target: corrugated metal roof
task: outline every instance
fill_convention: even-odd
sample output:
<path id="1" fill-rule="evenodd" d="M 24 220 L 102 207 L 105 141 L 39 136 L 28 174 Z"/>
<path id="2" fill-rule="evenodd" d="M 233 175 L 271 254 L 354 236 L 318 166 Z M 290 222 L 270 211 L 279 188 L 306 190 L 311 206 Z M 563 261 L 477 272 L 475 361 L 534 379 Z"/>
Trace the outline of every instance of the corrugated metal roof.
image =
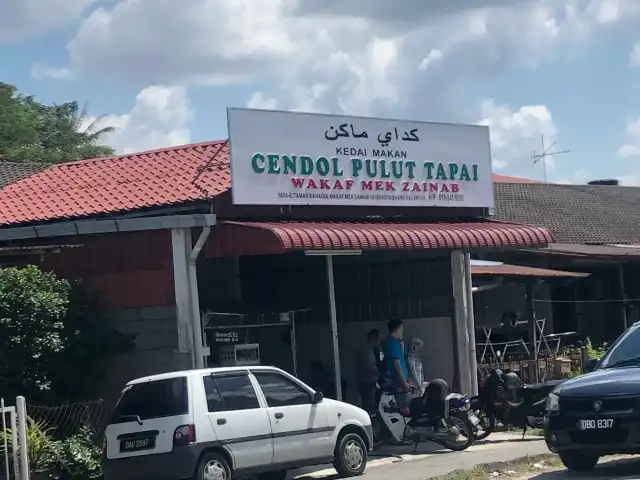
<path id="1" fill-rule="evenodd" d="M 571 272 L 565 271 L 537 268 L 517 265 L 503 264 L 501 265 L 472 265 L 472 274 L 480 276 L 486 275 L 497 276 L 514 276 L 537 277 L 544 277 L 548 278 L 557 277 L 571 277 L 580 278 L 589 276 L 588 273 Z"/>
<path id="2" fill-rule="evenodd" d="M 582 257 L 623 258 L 633 258 L 640 259 L 640 248 L 636 245 L 599 245 L 577 244 L 566 244 L 554 243 L 545 248 L 534 250 L 534 252 L 542 254 L 564 255 L 577 257 L 584 256 Z"/>
<path id="3" fill-rule="evenodd" d="M 552 242 L 553 238 L 549 231 L 539 227 L 498 222 L 454 223 L 405 223 L 323 222 L 244 222 L 224 221 L 219 224 L 207 249 L 211 256 L 224 256 L 244 254 L 272 254 L 295 250 L 347 250 L 412 249 L 493 248 L 542 246 Z"/>

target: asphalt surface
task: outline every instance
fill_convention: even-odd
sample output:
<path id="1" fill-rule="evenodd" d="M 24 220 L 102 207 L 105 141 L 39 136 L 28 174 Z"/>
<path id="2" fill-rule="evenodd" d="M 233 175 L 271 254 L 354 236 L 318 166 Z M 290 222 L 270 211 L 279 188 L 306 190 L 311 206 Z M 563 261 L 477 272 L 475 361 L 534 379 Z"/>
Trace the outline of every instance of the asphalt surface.
<path id="1" fill-rule="evenodd" d="M 371 480 L 423 480 L 461 469 L 471 469 L 477 465 L 496 462 L 504 462 L 528 456 L 549 453 L 544 441 L 538 437 L 527 436 L 523 441 L 521 435 L 517 435 L 505 433 L 495 433 L 486 440 L 478 443 L 463 452 L 452 452 L 432 444 L 422 444 L 417 453 L 412 453 L 412 447 L 392 447 L 375 450 L 371 454 L 366 473 L 358 479 Z M 327 466 L 314 469 L 307 469 L 291 472 L 290 478 L 294 477 L 298 480 L 334 480 L 338 478 L 337 474 L 334 469 Z"/>

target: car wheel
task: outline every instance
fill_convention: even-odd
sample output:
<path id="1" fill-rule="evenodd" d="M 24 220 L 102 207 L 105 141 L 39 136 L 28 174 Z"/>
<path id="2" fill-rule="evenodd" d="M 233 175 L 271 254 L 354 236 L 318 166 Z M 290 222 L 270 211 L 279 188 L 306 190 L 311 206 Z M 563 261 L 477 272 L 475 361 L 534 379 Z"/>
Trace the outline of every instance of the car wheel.
<path id="1" fill-rule="evenodd" d="M 258 480 L 283 480 L 285 479 L 287 474 L 287 470 L 279 470 L 277 471 L 267 472 L 257 475 Z"/>
<path id="2" fill-rule="evenodd" d="M 195 480 L 231 480 L 231 469 L 227 460 L 221 454 L 214 452 L 208 452 L 203 455 L 198 465 L 196 472 Z"/>
<path id="3" fill-rule="evenodd" d="M 334 454 L 334 467 L 341 478 L 361 475 L 365 470 L 367 462 L 367 448 L 363 439 L 359 434 L 353 433 L 347 433 L 339 437 Z"/>
<path id="4" fill-rule="evenodd" d="M 561 452 L 559 455 L 564 466 L 571 471 L 588 471 L 594 469 L 599 460 L 599 456 L 596 454 L 577 452 Z"/>

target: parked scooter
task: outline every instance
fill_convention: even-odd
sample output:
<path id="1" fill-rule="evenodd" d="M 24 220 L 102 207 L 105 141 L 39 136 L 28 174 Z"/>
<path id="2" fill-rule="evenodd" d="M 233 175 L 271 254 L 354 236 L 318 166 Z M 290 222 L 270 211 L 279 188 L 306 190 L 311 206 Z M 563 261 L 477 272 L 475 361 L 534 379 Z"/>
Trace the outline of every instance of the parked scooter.
<path id="1" fill-rule="evenodd" d="M 396 390 L 392 387 L 385 385 L 382 390 L 378 411 L 371 414 L 375 443 L 389 442 L 398 445 L 414 444 L 414 451 L 416 451 L 419 443 L 428 441 L 437 443 L 453 451 L 462 451 L 471 446 L 474 440 L 473 427 L 467 413 L 470 406 L 469 397 L 456 393 L 450 393 L 445 400 L 445 406 L 441 420 L 435 420 L 422 411 L 416 411 L 415 405 L 421 402 L 412 402 L 413 413 L 410 408 L 400 409 L 397 405 L 395 399 Z"/>
<path id="2" fill-rule="evenodd" d="M 551 391 L 565 380 L 555 380 L 533 385 L 525 385 L 515 372 L 504 373 L 500 368 L 493 368 L 486 380 L 479 390 L 479 395 L 471 398 L 469 414 L 474 416 L 478 421 L 473 421 L 476 439 L 481 440 L 488 437 L 495 429 L 497 421 L 506 426 L 511 426 L 523 429 L 525 435 L 528 428 L 542 428 L 546 398 Z"/>

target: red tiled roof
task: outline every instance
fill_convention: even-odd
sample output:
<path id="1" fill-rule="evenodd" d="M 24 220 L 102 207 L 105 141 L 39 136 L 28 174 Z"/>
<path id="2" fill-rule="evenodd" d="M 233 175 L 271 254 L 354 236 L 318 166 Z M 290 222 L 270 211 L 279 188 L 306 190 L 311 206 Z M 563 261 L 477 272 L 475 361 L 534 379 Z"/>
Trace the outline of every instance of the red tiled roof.
<path id="1" fill-rule="evenodd" d="M 472 265 L 472 275 L 479 275 L 504 276 L 549 277 L 569 277 L 580 278 L 589 276 L 588 273 L 569 272 L 565 271 L 537 268 L 517 265 L 501 264 L 503 265 Z"/>
<path id="2" fill-rule="evenodd" d="M 498 183 L 546 183 L 536 180 L 510 176 L 503 175 L 497 174 L 492 174 L 492 178 L 493 182 Z"/>
<path id="3" fill-rule="evenodd" d="M 12 184 L 0 190 L 0 223 L 5 225 L 127 211 L 174 204 L 209 198 L 225 191 L 230 187 L 229 159 L 226 140 L 181 146 L 133 154 L 68 163 L 49 167 L 43 171 Z M 209 168 L 199 175 L 199 168 L 208 164 Z"/>
<path id="4" fill-rule="evenodd" d="M 541 227 L 494 222 L 460 223 L 421 223 L 404 224 L 400 223 L 292 222 L 246 222 L 224 221 L 219 224 L 207 249 L 209 256 L 223 256 L 243 254 L 272 254 L 295 250 L 349 250 L 412 249 L 489 248 L 544 246 L 554 241 L 549 231 Z"/>
<path id="5" fill-rule="evenodd" d="M 215 141 L 174 147 L 144 152 L 56 165 L 0 189 L 0 225 L 5 225 L 75 218 L 110 213 L 116 213 L 153 207 L 173 205 L 211 198 L 230 188 L 229 156 L 226 141 Z M 499 175 L 493 175 L 494 182 L 511 182 L 530 183 L 535 181 Z M 199 169 L 209 164 L 206 172 L 199 174 Z"/>

